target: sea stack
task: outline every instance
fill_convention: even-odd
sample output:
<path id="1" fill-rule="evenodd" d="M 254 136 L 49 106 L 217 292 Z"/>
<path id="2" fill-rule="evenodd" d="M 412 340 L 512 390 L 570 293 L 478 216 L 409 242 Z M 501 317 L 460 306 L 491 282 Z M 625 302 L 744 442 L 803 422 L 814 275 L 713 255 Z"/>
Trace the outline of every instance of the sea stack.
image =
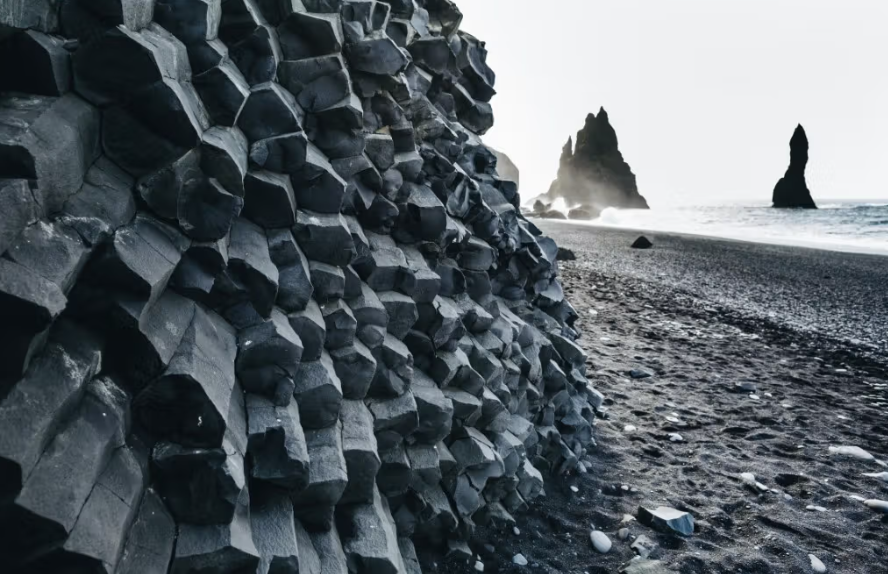
<path id="1" fill-rule="evenodd" d="M 773 194 L 773 208 L 800 208 L 817 209 L 806 183 L 805 171 L 808 160 L 809 143 L 804 128 L 799 123 L 790 141 L 790 164 L 785 175 L 776 185 Z"/>
<path id="2" fill-rule="evenodd" d="M 546 195 L 541 198 L 544 202 L 550 202 L 562 197 L 570 207 L 579 207 L 575 211 L 577 215 L 596 217 L 606 207 L 649 209 L 644 197 L 639 194 L 635 175 L 619 150 L 617 136 L 606 111 L 602 107 L 597 115 L 589 114 L 582 130 L 578 131 L 575 147 L 569 138 L 562 151 L 558 175 Z"/>

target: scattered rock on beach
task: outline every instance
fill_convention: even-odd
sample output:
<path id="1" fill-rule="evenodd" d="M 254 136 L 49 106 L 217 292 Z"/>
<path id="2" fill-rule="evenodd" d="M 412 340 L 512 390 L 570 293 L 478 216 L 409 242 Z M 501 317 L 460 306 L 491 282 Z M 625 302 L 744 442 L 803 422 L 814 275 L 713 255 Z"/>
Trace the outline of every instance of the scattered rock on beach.
<path id="1" fill-rule="evenodd" d="M 884 514 L 888 514 L 888 501 L 878 500 L 872 499 L 874 500 L 867 500 L 863 503 L 870 508 L 876 511 Z"/>
<path id="2" fill-rule="evenodd" d="M 622 541 L 624 541 L 628 539 L 630 535 L 630 532 L 628 528 L 621 528 L 617 533 L 617 538 Z"/>
<path id="3" fill-rule="evenodd" d="M 654 511 L 641 506 L 638 512 L 638 519 L 642 524 L 667 533 L 671 531 L 686 536 L 691 536 L 694 531 L 694 517 L 688 513 L 680 511 L 676 509 L 668 507 L 658 507 Z"/>
<path id="4" fill-rule="evenodd" d="M 606 554 L 612 549 L 612 542 L 603 532 L 595 530 L 591 532 L 590 539 L 596 551 L 602 554 Z"/>
<path id="5" fill-rule="evenodd" d="M 647 559 L 658 547 L 657 543 L 644 535 L 640 535 L 635 540 L 631 546 L 631 548 L 637 555 L 643 559 Z"/>
<path id="6" fill-rule="evenodd" d="M 840 446 L 836 447 L 829 447 L 829 452 L 834 455 L 861 460 L 868 461 L 874 460 L 874 456 L 862 448 L 855 446 Z"/>
<path id="7" fill-rule="evenodd" d="M 556 258 L 559 261 L 575 261 L 577 258 L 575 254 L 572 250 L 563 247 L 559 247 Z"/>
<path id="8" fill-rule="evenodd" d="M 514 556 L 512 560 L 513 563 L 519 566 L 527 566 L 529 562 L 528 561 L 528 560 L 524 555 L 519 553 Z"/>
<path id="9" fill-rule="evenodd" d="M 636 249 L 649 249 L 653 247 L 653 243 L 648 239 L 644 236 L 640 236 L 631 246 L 631 248 Z"/>
<path id="10" fill-rule="evenodd" d="M 629 372 L 630 377 L 633 379 L 644 379 L 652 377 L 652 375 L 644 370 L 634 369 Z"/>
<path id="11" fill-rule="evenodd" d="M 635 559 L 630 562 L 622 572 L 622 574 L 675 574 L 673 570 L 668 569 L 661 561 L 653 560 L 641 560 Z"/>
<path id="12" fill-rule="evenodd" d="M 749 381 L 740 381 L 734 383 L 733 390 L 739 393 L 755 393 L 757 389 L 756 385 Z"/>
<path id="13" fill-rule="evenodd" d="M 812 571 L 819 574 L 827 573 L 827 569 L 824 563 L 816 556 L 810 553 L 809 556 Z"/>
<path id="14" fill-rule="evenodd" d="M 740 476 L 741 481 L 746 485 L 758 491 L 765 492 L 770 489 L 765 485 L 760 482 L 758 482 L 754 474 L 748 472 L 746 473 L 742 473 Z"/>

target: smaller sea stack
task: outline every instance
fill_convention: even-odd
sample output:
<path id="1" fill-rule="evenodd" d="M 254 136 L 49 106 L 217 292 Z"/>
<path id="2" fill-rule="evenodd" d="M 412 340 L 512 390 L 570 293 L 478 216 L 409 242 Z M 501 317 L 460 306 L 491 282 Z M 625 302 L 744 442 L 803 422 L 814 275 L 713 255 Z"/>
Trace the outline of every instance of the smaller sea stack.
<path id="1" fill-rule="evenodd" d="M 803 125 L 798 125 L 790 141 L 790 164 L 785 176 L 776 184 L 773 195 L 773 208 L 803 208 L 816 209 L 817 207 L 806 184 L 805 171 L 808 161 L 808 152 L 809 146 L 807 137 Z"/>

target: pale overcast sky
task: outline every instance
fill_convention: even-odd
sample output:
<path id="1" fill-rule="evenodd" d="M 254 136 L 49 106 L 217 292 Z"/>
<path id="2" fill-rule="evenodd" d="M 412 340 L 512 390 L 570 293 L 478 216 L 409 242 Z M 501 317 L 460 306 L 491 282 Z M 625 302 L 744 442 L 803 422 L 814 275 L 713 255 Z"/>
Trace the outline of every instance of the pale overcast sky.
<path id="1" fill-rule="evenodd" d="M 492 102 L 497 123 L 484 140 L 510 155 L 521 170 L 522 197 L 526 200 L 546 191 L 556 172 L 560 151 L 567 138 L 582 127 L 586 114 L 605 106 L 617 131 L 622 152 L 638 177 L 640 190 L 653 205 L 734 200 L 767 201 L 789 162 L 788 142 L 797 123 L 803 123 L 811 144 L 808 180 L 814 199 L 888 198 L 885 167 L 888 155 L 888 0 L 457 0 L 465 16 L 462 28 L 486 41 L 499 92 Z"/>

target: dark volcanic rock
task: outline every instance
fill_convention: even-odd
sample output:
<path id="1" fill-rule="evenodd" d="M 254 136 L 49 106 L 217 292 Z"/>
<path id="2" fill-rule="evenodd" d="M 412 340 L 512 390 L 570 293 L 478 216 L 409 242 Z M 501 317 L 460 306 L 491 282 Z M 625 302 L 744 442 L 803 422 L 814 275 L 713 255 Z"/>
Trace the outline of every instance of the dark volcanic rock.
<path id="1" fill-rule="evenodd" d="M 578 132 L 575 150 L 570 138 L 563 149 L 557 178 L 543 198 L 547 202 L 562 197 L 569 206 L 581 205 L 584 212 L 580 218 L 585 220 L 587 213 L 594 215 L 607 207 L 648 209 L 648 204 L 638 191 L 635 175 L 619 150 L 616 132 L 609 122 L 607 112 L 602 108 L 597 117 L 593 113 L 587 116 L 584 128 Z"/>
<path id="2" fill-rule="evenodd" d="M 634 249 L 649 249 L 653 247 L 653 243 L 649 239 L 644 236 L 641 236 L 630 246 Z"/>
<path id="3" fill-rule="evenodd" d="M 790 164 L 784 176 L 776 185 L 773 194 L 773 208 L 801 208 L 816 209 L 816 205 L 812 198 L 805 179 L 805 171 L 809 157 L 808 154 L 809 144 L 804 128 L 798 125 L 790 141 Z"/>

